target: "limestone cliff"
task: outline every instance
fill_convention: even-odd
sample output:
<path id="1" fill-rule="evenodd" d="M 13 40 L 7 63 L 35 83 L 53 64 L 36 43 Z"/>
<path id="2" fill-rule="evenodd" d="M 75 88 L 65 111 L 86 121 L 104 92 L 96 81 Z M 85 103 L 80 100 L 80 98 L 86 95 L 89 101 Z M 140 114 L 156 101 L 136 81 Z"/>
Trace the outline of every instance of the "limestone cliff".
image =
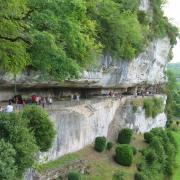
<path id="1" fill-rule="evenodd" d="M 154 118 L 146 118 L 145 111 L 142 106 L 138 108 L 137 112 L 133 112 L 133 106 L 131 102 L 134 98 L 138 98 L 142 99 L 142 97 L 136 97 L 130 96 L 128 97 L 124 97 L 121 99 L 107 99 L 101 100 L 95 102 L 91 101 L 87 101 L 84 105 L 79 105 L 70 108 L 60 108 L 54 111 L 51 111 L 50 116 L 55 125 L 57 133 L 53 146 L 47 153 L 40 153 L 40 161 L 54 160 L 63 155 L 69 153 L 74 152 L 81 149 L 87 145 L 92 144 L 97 136 L 104 136 L 111 140 L 116 141 L 119 130 L 126 127 L 133 129 L 136 133 L 143 133 L 148 131 L 155 127 L 164 127 L 166 123 L 166 115 L 163 113 L 159 114 Z M 165 105 L 166 101 L 166 95 L 158 95 L 158 97 L 162 97 Z"/>
<path id="2" fill-rule="evenodd" d="M 62 83 L 51 80 L 47 81 L 48 80 L 43 80 L 42 74 L 37 72 L 31 72 L 28 76 L 26 72 L 18 76 L 17 77 L 17 84 L 21 87 L 32 87 L 34 86 L 39 87 L 43 86 L 44 87 L 74 87 L 83 88 L 81 87 L 88 88 L 103 88 L 111 87 L 109 88 L 117 87 L 121 88 L 122 87 L 130 87 L 145 83 L 151 85 L 164 83 L 166 81 L 165 70 L 168 59 L 169 50 L 171 48 L 169 39 L 167 38 L 161 39 L 155 40 L 149 44 L 145 51 L 140 54 L 135 60 L 129 61 L 114 59 L 109 55 L 104 55 L 99 61 L 99 68 L 93 70 L 85 71 L 82 75 L 80 79 L 76 80 L 67 80 Z M 3 86 L 9 86 L 13 85 L 13 76 L 8 74 L 2 74 L 0 77 L 0 81 Z"/>
<path id="3" fill-rule="evenodd" d="M 90 71 L 85 72 L 84 77 L 85 80 L 96 80 L 96 82 L 91 86 L 113 87 L 129 87 L 145 83 L 153 85 L 156 84 L 160 84 L 166 82 L 165 70 L 168 59 L 168 56 L 170 48 L 170 43 L 168 38 L 154 40 L 152 43 L 151 42 L 144 52 L 140 54 L 137 58 L 132 61 L 115 60 L 110 56 L 107 55 L 103 57 L 101 61 L 104 65 L 106 70 L 102 70 L 98 72 L 94 72 L 94 73 Z"/>

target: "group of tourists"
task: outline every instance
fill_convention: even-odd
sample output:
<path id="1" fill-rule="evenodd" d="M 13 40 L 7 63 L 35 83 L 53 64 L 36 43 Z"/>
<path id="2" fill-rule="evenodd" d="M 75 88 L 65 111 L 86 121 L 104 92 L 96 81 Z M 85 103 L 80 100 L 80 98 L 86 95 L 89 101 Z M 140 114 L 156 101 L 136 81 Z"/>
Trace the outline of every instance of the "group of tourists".
<path id="1" fill-rule="evenodd" d="M 75 94 L 71 94 L 71 101 L 77 100 L 75 101 L 80 101 L 80 95 Z"/>
<path id="2" fill-rule="evenodd" d="M 35 103 L 37 105 L 42 105 L 43 109 L 45 106 L 46 105 L 52 105 L 52 98 L 50 96 L 46 97 L 44 97 L 33 95 L 31 98 L 31 103 Z"/>
<path id="3" fill-rule="evenodd" d="M 52 105 L 53 100 L 52 99 L 50 96 L 46 97 L 36 96 L 38 95 L 32 95 L 31 98 L 27 99 L 23 99 L 21 95 L 16 95 L 11 99 L 9 99 L 8 104 L 5 108 L 2 108 L 2 106 L 0 106 L 0 112 L 5 112 L 9 113 L 14 111 L 14 109 L 19 110 L 20 110 L 27 104 L 34 104 L 42 106 L 44 109 L 47 104 L 47 106 Z"/>

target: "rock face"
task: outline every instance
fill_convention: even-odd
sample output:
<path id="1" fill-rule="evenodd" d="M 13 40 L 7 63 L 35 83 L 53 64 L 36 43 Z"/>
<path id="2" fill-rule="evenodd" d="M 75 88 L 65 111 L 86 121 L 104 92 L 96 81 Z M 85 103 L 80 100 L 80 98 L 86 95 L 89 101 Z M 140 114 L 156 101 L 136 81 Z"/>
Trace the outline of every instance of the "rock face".
<path id="1" fill-rule="evenodd" d="M 49 81 L 45 80 L 43 81 L 41 73 L 33 72 L 29 75 L 25 73 L 17 77 L 17 84 L 21 87 L 32 87 L 36 86 L 45 87 L 63 87 L 94 88 L 107 88 L 120 87 L 118 88 L 125 87 L 130 87 L 146 83 L 151 85 L 164 83 L 166 81 L 166 77 L 164 73 L 168 58 L 169 51 L 171 46 L 168 37 L 167 38 L 155 40 L 151 42 L 144 52 L 139 55 L 135 60 L 129 61 L 114 59 L 109 55 L 103 56 L 99 61 L 99 68 L 95 70 L 91 71 L 85 71 L 82 76 L 81 79 L 77 80 L 65 81 L 61 83 L 53 81 Z M 4 86 L 8 86 L 13 85 L 13 76 L 5 74 L 0 76 L 0 83 Z"/>
<path id="2" fill-rule="evenodd" d="M 105 71 L 101 70 L 102 71 L 98 73 L 96 72 L 97 76 L 96 77 L 97 83 L 93 85 L 105 87 L 129 87 L 145 83 L 153 85 L 156 84 L 161 84 L 165 82 L 166 82 L 165 69 L 168 60 L 168 56 L 169 50 L 171 46 L 170 45 L 169 39 L 165 38 L 163 39 L 156 40 L 149 44 L 150 45 L 146 48 L 145 52 L 141 53 L 137 58 L 132 61 L 128 61 L 116 60 L 112 58 L 112 57 L 108 55 L 103 57 L 101 61 L 104 66 Z M 88 80 L 93 79 L 95 79 L 95 73 L 90 72 L 86 72 L 84 76 L 84 79 Z"/>
<path id="3" fill-rule="evenodd" d="M 147 132 L 156 127 L 165 127 L 167 119 L 165 113 L 158 114 L 155 118 L 147 118 L 145 114 L 143 107 L 139 107 L 135 113 L 133 110 L 132 100 L 137 99 L 142 99 L 143 97 L 126 96 L 120 99 L 108 99 L 92 101 L 88 101 L 82 105 L 79 105 L 67 108 L 56 108 L 56 110 L 50 111 L 50 116 L 57 130 L 57 134 L 55 140 L 51 149 L 46 153 L 39 153 L 39 162 L 43 162 L 47 161 L 54 160 L 65 154 L 74 152 L 79 150 L 90 144 L 92 144 L 97 136 L 103 136 L 107 137 L 110 141 L 116 141 L 120 130 L 127 127 L 132 129 L 138 133 L 142 133 Z M 41 176 L 36 173 L 33 169 L 29 169 L 26 175 L 25 179 L 28 180 L 39 179 Z M 166 95 L 157 95 L 155 96 L 164 99 L 164 106 L 166 103 Z"/>
<path id="4" fill-rule="evenodd" d="M 151 6 L 150 5 L 150 1 L 148 0 L 140 0 L 140 5 L 139 10 L 144 11 L 146 12 L 150 10 Z"/>
<path id="5" fill-rule="evenodd" d="M 50 160 L 54 160 L 63 155 L 69 153 L 77 151 L 90 144 L 94 142 L 95 138 L 98 136 L 104 136 L 110 139 L 115 141 L 117 137 L 119 130 L 123 128 L 128 127 L 132 129 L 138 133 L 143 133 L 148 131 L 155 127 L 164 127 L 166 123 L 166 115 L 163 113 L 159 114 L 156 118 L 146 118 L 145 114 L 145 110 L 140 106 L 135 114 L 132 107 L 131 102 L 135 97 L 130 96 L 128 97 L 123 97 L 121 100 L 117 99 L 106 99 L 96 103 L 90 102 L 79 106 L 75 106 L 71 108 L 67 108 L 56 111 L 51 111 L 50 116 L 54 123 L 57 130 L 57 135 L 52 148 L 46 153 L 41 153 L 39 157 L 40 157 L 40 161 Z M 166 96 L 161 96 L 164 100 L 164 104 L 166 101 Z M 136 98 L 142 98 L 141 96 Z"/>

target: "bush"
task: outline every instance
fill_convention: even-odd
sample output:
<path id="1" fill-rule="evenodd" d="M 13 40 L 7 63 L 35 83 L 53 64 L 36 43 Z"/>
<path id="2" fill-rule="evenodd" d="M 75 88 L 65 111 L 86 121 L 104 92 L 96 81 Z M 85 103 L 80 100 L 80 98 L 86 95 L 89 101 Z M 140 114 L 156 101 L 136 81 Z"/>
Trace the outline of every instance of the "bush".
<path id="1" fill-rule="evenodd" d="M 173 167 L 172 163 L 167 162 L 165 165 L 164 170 L 164 174 L 167 176 L 172 176 L 173 174 Z"/>
<path id="2" fill-rule="evenodd" d="M 118 137 L 118 142 L 121 144 L 129 144 L 130 143 L 132 138 L 133 132 L 131 129 L 127 128 L 123 129 L 122 129 L 119 134 Z"/>
<path id="3" fill-rule="evenodd" d="M 122 171 L 116 171 L 113 176 L 112 180 L 126 180 L 126 174 Z"/>
<path id="4" fill-rule="evenodd" d="M 68 180 L 81 180 L 81 177 L 80 173 L 76 172 L 70 172 L 68 175 Z"/>
<path id="5" fill-rule="evenodd" d="M 55 130 L 53 125 L 49 118 L 49 117 L 48 113 L 44 111 L 41 107 L 33 105 L 31 106 L 26 106 L 23 111 L 22 113 L 22 117 L 24 118 L 27 123 L 27 127 L 31 130 L 35 137 L 37 144 L 42 152 L 47 151 L 51 146 L 53 142 L 53 140 L 55 136 Z"/>
<path id="6" fill-rule="evenodd" d="M 164 163 L 165 158 L 166 158 L 164 149 L 161 138 L 157 137 L 159 136 L 154 136 L 156 137 L 153 137 L 151 144 L 150 142 L 150 147 L 154 150 L 157 155 L 157 161 L 161 162 L 159 163 Z"/>
<path id="7" fill-rule="evenodd" d="M 103 152 L 106 146 L 106 138 L 104 137 L 96 137 L 95 142 L 95 150 L 99 152 Z"/>
<path id="8" fill-rule="evenodd" d="M 117 163 L 119 163 L 121 165 L 127 166 L 131 166 L 133 159 L 133 151 L 131 146 L 124 144 L 123 145 L 119 145 L 116 149 L 116 156 L 115 158 Z"/>
<path id="9" fill-rule="evenodd" d="M 147 176 L 144 178 L 149 179 L 159 179 L 159 174 L 161 174 L 165 176 L 172 176 L 174 167 L 175 167 L 175 160 L 177 152 L 177 144 L 170 130 L 164 130 L 161 128 L 155 128 L 150 131 L 151 136 L 152 134 L 153 136 L 150 143 L 148 147 L 142 151 L 144 156 L 140 165 L 137 166 L 138 170 L 142 172 L 139 176 L 139 172 L 137 175 L 137 179 L 142 176 Z"/>
<path id="10" fill-rule="evenodd" d="M 16 152 L 15 157 L 15 164 L 17 167 L 17 175 L 20 176 L 24 173 L 25 169 L 26 169 L 32 166 L 35 160 L 35 156 L 38 151 L 38 146 L 37 148 L 36 142 L 33 135 L 29 131 L 29 129 L 25 126 L 24 119 L 23 120 L 20 114 L 12 113 L 6 114 L 8 113 L 0 113 L 0 130 L 1 128 L 0 138 L 3 138 L 4 140 L 12 145 Z"/>
<path id="11" fill-rule="evenodd" d="M 111 150 L 113 146 L 113 143 L 112 142 L 108 142 L 107 145 L 107 150 Z"/>
<path id="12" fill-rule="evenodd" d="M 149 132 L 145 132 L 147 133 L 144 133 L 144 140 L 148 143 L 150 143 L 152 141 L 153 135 L 153 134 Z"/>
<path id="13" fill-rule="evenodd" d="M 152 164 L 156 159 L 156 157 L 157 157 L 155 152 L 153 151 L 155 150 L 150 150 L 152 149 L 148 150 L 148 152 L 146 152 L 145 157 L 145 159 L 148 164 Z"/>
<path id="14" fill-rule="evenodd" d="M 11 144 L 7 143 L 2 139 L 0 141 L 0 179 L 5 180 L 9 180 L 14 179 L 15 175 L 16 177 L 16 172 L 17 168 L 15 164 L 15 156 L 16 152 L 14 148 L 13 148 Z"/>
<path id="15" fill-rule="evenodd" d="M 147 180 L 146 176 L 140 172 L 139 172 L 135 174 L 134 179 L 137 180 Z"/>
<path id="16" fill-rule="evenodd" d="M 137 149 L 136 148 L 132 146 L 133 154 L 134 155 L 138 154 L 137 153 Z"/>
<path id="17" fill-rule="evenodd" d="M 137 164 L 137 170 L 139 171 L 143 171 L 143 170 L 145 167 L 145 162 L 143 160 L 141 163 Z"/>
<path id="18" fill-rule="evenodd" d="M 163 106 L 163 102 L 161 98 L 148 98 L 144 100 L 144 106 L 145 112 L 147 117 L 150 117 L 155 118 L 158 114 L 162 113 L 164 109 Z"/>

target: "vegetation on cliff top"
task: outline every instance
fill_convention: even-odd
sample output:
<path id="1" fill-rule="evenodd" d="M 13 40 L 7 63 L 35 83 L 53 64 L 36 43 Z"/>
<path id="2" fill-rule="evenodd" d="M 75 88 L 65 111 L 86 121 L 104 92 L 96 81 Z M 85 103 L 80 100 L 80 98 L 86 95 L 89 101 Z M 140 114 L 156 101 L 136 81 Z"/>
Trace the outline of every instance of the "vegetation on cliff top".
<path id="1" fill-rule="evenodd" d="M 71 78 L 78 77 L 79 73 L 83 68 L 87 68 L 94 63 L 100 53 L 110 53 L 114 56 L 124 59 L 133 59 L 138 53 L 142 51 L 145 45 L 154 38 L 169 36 L 172 44 L 176 44 L 176 37 L 178 33 L 177 28 L 172 26 L 164 16 L 161 8 L 164 2 L 161 0 L 151 0 L 151 4 L 154 10 L 153 21 L 148 13 L 139 12 L 139 0 L 100 0 L 96 1 L 82 0 L 68 0 L 64 1 L 58 0 L 10 0 L 6 1 L 0 0 L 0 66 L 1 70 L 10 72 L 16 74 L 20 72 L 29 65 L 32 68 L 40 70 L 44 73 L 61 80 Z"/>

